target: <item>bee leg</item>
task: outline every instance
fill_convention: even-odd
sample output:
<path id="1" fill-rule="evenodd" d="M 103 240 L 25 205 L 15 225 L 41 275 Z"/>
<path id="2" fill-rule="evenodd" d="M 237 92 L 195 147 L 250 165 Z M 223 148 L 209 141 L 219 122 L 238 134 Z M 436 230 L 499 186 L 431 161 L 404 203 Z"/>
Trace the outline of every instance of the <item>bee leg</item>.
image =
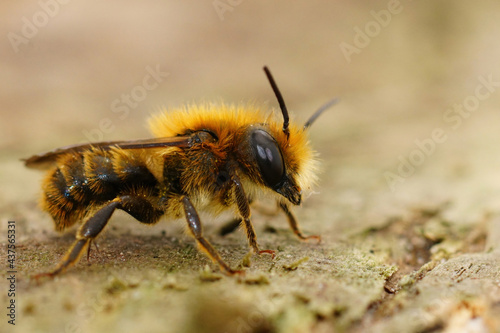
<path id="1" fill-rule="evenodd" d="M 222 226 L 219 231 L 219 235 L 221 236 L 225 236 L 237 230 L 241 224 L 242 220 L 241 218 L 236 218 L 229 221 Z M 252 205 L 253 201 L 252 199 L 248 199 L 249 205 Z"/>
<path id="2" fill-rule="evenodd" d="M 107 223 L 115 209 L 120 208 L 121 206 L 121 201 L 117 198 L 109 203 L 99 210 L 82 225 L 77 232 L 76 236 L 76 240 L 67 252 L 56 268 L 51 272 L 38 274 L 33 278 L 37 279 L 43 276 L 53 277 L 62 272 L 78 261 L 87 246 L 89 246 L 91 241 L 101 232 Z"/>
<path id="3" fill-rule="evenodd" d="M 93 243 L 95 248 L 98 254 L 99 252 L 100 254 L 99 249 L 99 248 L 96 241 L 95 242 L 95 238 L 94 240 L 90 241 L 88 246 L 87 249 L 87 261 L 91 260 L 90 259 L 90 255 L 92 243 Z"/>
<path id="4" fill-rule="evenodd" d="M 221 236 L 225 236 L 229 234 L 234 232 L 241 224 L 242 220 L 241 218 L 237 218 L 228 222 L 221 227 L 219 231 L 219 235 Z"/>
<path id="5" fill-rule="evenodd" d="M 242 217 L 243 227 L 244 225 L 249 244 L 255 253 L 259 254 L 266 253 L 271 254 L 273 259 L 275 255 L 275 251 L 271 250 L 260 250 L 257 243 L 257 239 L 254 228 L 250 220 L 250 205 L 246 195 L 239 179 L 237 176 L 233 176 L 234 189 L 234 193 L 239 212 Z"/>
<path id="6" fill-rule="evenodd" d="M 297 237 L 298 237 L 302 240 L 316 239 L 319 243 L 321 240 L 321 236 L 317 235 L 305 236 L 301 231 L 297 220 L 287 205 L 283 203 L 279 203 L 280 208 L 282 209 L 287 217 L 289 223 L 291 228 Z"/>
<path id="7" fill-rule="evenodd" d="M 280 211 L 280 204 L 276 205 L 276 209 L 273 210 L 266 206 L 261 204 L 257 200 L 255 202 L 248 198 L 249 205 L 251 205 L 254 210 L 256 209 L 259 213 L 268 216 L 276 216 Z M 238 229 L 241 224 L 242 220 L 241 218 L 235 218 L 225 223 L 219 230 L 219 236 L 225 236 L 232 233 Z"/>
<path id="8" fill-rule="evenodd" d="M 89 262 L 90 258 L 91 246 L 92 242 L 90 240 L 89 245 L 87 248 L 87 262 Z"/>
<path id="9" fill-rule="evenodd" d="M 183 206 L 189 229 L 194 237 L 200 249 L 208 255 L 210 259 L 219 265 L 220 269 L 224 272 L 230 275 L 238 274 L 243 272 L 233 270 L 223 261 L 219 254 L 207 240 L 203 236 L 202 227 L 201 222 L 197 213 L 189 198 L 187 196 L 183 196 L 181 199 Z"/>

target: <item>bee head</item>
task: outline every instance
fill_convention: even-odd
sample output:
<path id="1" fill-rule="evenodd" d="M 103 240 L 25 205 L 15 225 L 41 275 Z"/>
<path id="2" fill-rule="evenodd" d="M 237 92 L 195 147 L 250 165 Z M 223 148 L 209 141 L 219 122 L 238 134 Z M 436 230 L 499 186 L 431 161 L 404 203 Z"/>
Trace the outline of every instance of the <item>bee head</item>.
<path id="1" fill-rule="evenodd" d="M 309 187 L 314 180 L 314 164 L 313 153 L 308 144 L 306 131 L 321 113 L 339 101 L 335 99 L 325 104 L 312 115 L 302 128 L 295 126 L 290 127 L 288 112 L 282 96 L 268 68 L 263 67 L 278 100 L 283 117 L 283 125 L 280 134 L 278 129 L 274 129 L 263 124 L 250 126 L 245 135 L 244 143 L 246 147 L 242 149 L 247 157 L 247 165 L 252 169 L 257 168 L 261 179 L 254 179 L 281 195 L 297 206 L 301 203 L 302 195 L 302 187 Z M 255 171 L 249 173 L 256 175 Z"/>
<path id="2" fill-rule="evenodd" d="M 283 154 L 276 139 L 265 130 L 260 128 L 250 129 L 248 141 L 251 148 L 251 154 L 258 168 L 261 180 L 265 185 L 286 198 L 294 204 L 298 205 L 301 201 L 301 190 L 291 175 L 287 171 Z"/>

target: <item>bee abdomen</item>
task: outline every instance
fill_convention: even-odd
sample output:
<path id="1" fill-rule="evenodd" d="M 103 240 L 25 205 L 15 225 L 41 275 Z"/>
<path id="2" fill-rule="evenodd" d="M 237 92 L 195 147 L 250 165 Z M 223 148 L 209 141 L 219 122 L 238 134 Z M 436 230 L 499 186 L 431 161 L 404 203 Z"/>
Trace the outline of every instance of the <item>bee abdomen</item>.
<path id="1" fill-rule="evenodd" d="M 69 154 L 58 160 L 58 167 L 48 175 L 43 185 L 44 195 L 42 201 L 42 207 L 51 214 L 58 230 L 62 230 L 72 225 L 83 218 L 92 207 L 92 205 L 103 203 L 114 199 L 122 193 L 127 193 L 132 189 L 144 189 L 155 195 L 158 182 L 142 160 L 132 153 L 120 151 L 106 151 L 96 149 L 80 154 Z"/>
<path id="2" fill-rule="evenodd" d="M 42 199 L 42 205 L 45 210 L 49 212 L 55 221 L 57 230 L 62 230 L 72 225 L 81 218 L 85 213 L 87 204 L 88 204 L 91 192 L 84 175 L 81 160 L 74 156 L 70 156 L 67 160 L 67 163 L 57 168 L 46 178 L 43 188 L 45 193 Z"/>
<path id="3" fill-rule="evenodd" d="M 155 187 L 158 183 L 157 179 L 156 179 L 147 167 L 141 160 L 137 159 L 132 155 L 122 155 L 120 156 L 116 156 L 114 163 L 114 169 L 123 183 L 129 184 L 133 186 Z"/>
<path id="4" fill-rule="evenodd" d="M 118 150 L 106 151 L 99 150 L 90 152 L 84 155 L 85 173 L 94 195 L 99 197 L 102 200 L 110 200 L 116 197 L 116 195 L 128 189 L 137 187 L 154 188 L 159 183 L 147 167 L 144 161 L 134 152 L 121 150 L 117 149 Z"/>
<path id="5" fill-rule="evenodd" d="M 85 175 L 94 196 L 94 200 L 101 201 L 110 200 L 115 197 L 119 190 L 121 181 L 113 167 L 113 160 L 110 153 L 99 150 L 89 152 L 84 155 Z"/>

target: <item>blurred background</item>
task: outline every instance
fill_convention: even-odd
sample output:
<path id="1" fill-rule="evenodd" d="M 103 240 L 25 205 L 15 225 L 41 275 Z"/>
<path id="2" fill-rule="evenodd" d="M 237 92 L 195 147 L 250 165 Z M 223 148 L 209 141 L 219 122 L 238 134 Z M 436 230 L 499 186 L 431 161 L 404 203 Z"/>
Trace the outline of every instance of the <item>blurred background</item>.
<path id="1" fill-rule="evenodd" d="M 321 104 L 337 95 L 342 102 L 321 117 L 311 130 L 311 139 L 323 162 L 321 187 L 311 199 L 316 207 L 328 207 L 323 214 L 336 221 L 327 225 L 348 226 L 364 223 L 366 217 L 384 219 L 398 209 L 402 212 L 410 205 L 453 201 L 458 220 L 474 220 L 486 210 L 498 209 L 500 182 L 498 145 L 500 134 L 498 130 L 500 95 L 498 91 L 500 48 L 500 5 L 495 0 L 472 3 L 449 1 L 357 1 L 349 3 L 314 1 L 291 4 L 285 1 L 150 1 L 138 3 L 41 0 L 1 4 L 2 25 L 0 100 L 1 191 L 2 213 L 5 217 L 24 211 L 25 205 L 36 201 L 41 173 L 25 169 L 19 159 L 57 147 L 81 142 L 149 137 L 145 119 L 161 108 L 206 101 L 257 102 L 269 108 L 277 107 L 275 98 L 262 70 L 263 64 L 270 67 L 295 118 L 302 122 Z M 435 129 L 441 129 L 445 140 L 426 152 L 414 142 L 427 142 Z M 460 113 L 452 107 L 465 104 L 473 111 Z M 475 95 L 478 89 L 487 95 L 479 100 Z M 479 87 L 490 80 L 489 87 Z"/>
<path id="2" fill-rule="evenodd" d="M 263 64 L 270 67 L 295 118 L 302 122 L 321 104 L 337 95 L 342 103 L 321 117 L 311 130 L 312 141 L 323 162 L 321 195 L 312 197 L 320 204 L 337 200 L 346 212 L 375 210 L 382 206 L 389 209 L 425 200 L 460 200 L 465 191 L 476 191 L 473 206 L 498 207 L 500 181 L 497 145 L 500 135 L 498 128 L 500 97 L 498 86 L 466 117 L 449 110 L 475 93 L 480 77 L 500 81 L 499 59 L 500 5 L 495 0 L 473 3 L 462 1 L 357 1 L 349 3 L 314 1 L 291 4 L 285 1 L 150 1 L 138 3 L 41 0 L 1 3 L 3 41 L 0 45 L 0 96 L 1 198 L 6 216 L 20 202 L 35 200 L 41 174 L 24 168 L 18 159 L 64 145 L 92 141 L 142 138 L 150 135 L 146 126 L 147 116 L 163 107 L 170 108 L 203 101 L 258 102 L 269 108 L 277 107 L 275 98 L 262 70 Z M 426 140 L 435 128 L 442 128 L 447 139 L 420 163 L 416 152 L 414 157 L 417 164 L 410 176 L 393 180 L 401 163 L 417 148 L 414 140 Z M 359 222 L 359 217 L 347 220 L 349 224 Z"/>
<path id="3" fill-rule="evenodd" d="M 383 223 L 392 217 L 408 215 L 415 207 L 435 207 L 447 204 L 445 218 L 456 224 L 478 224 L 486 214 L 500 212 L 500 65 L 500 2 L 491 0 L 477 2 L 444 0 L 430 1 L 271 1 L 216 0 L 210 1 L 146 1 L 138 2 L 106 1 L 21 0 L 0 3 L 0 30 L 3 37 L 0 46 L 0 215 L 2 220 L 15 219 L 18 224 L 17 242 L 28 244 L 43 231 L 54 237 L 52 220 L 36 207 L 42 173 L 26 169 L 20 159 L 65 145 L 91 141 L 149 138 L 146 121 L 151 113 L 189 103 L 224 100 L 229 103 L 256 102 L 268 108 L 277 108 L 276 100 L 262 69 L 264 65 L 269 66 L 295 119 L 303 123 L 322 103 L 339 96 L 341 102 L 322 116 L 311 129 L 311 140 L 322 161 L 321 180 L 314 194 L 296 212 L 306 232 L 323 234 L 326 245 L 352 230 Z M 136 232 L 137 223 L 131 219 L 125 225 Z"/>

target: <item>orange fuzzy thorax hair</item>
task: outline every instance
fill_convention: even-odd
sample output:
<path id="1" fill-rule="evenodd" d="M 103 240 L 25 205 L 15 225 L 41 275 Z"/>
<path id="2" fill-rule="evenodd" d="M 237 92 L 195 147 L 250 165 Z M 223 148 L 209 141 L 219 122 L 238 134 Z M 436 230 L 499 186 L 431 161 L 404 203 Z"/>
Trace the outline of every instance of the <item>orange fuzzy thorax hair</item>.
<path id="1" fill-rule="evenodd" d="M 193 105 L 162 112 L 152 116 L 149 120 L 150 129 L 155 137 L 170 137 L 184 134 L 188 131 L 195 131 L 204 129 L 212 131 L 221 140 L 230 137 L 240 129 L 255 124 L 263 125 L 267 127 L 271 136 L 278 142 L 287 167 L 295 171 L 296 175 L 296 180 L 301 189 L 306 191 L 311 189 L 316 180 L 316 165 L 315 154 L 309 145 L 307 133 L 303 127 L 291 122 L 289 126 L 290 135 L 288 140 L 282 130 L 283 120 L 278 112 L 269 113 L 253 105 L 200 104 L 202 105 Z"/>

